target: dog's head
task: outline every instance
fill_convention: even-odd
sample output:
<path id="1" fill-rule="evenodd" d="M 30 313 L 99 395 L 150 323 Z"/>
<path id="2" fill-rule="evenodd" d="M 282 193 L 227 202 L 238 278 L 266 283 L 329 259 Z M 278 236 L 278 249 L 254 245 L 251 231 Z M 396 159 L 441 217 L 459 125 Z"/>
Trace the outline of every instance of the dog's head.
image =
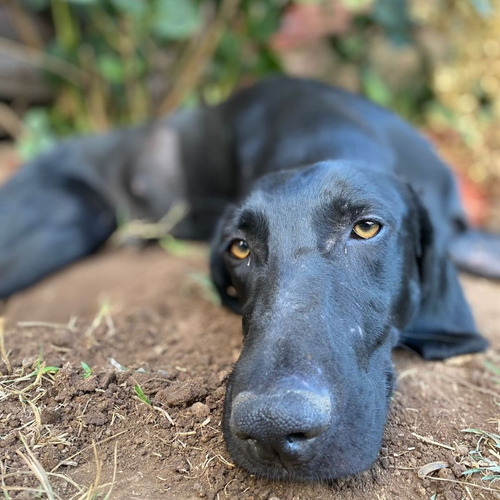
<path id="1" fill-rule="evenodd" d="M 393 177 L 381 172 L 343 162 L 328 162 L 264 176 L 240 205 L 228 208 L 216 232 L 211 261 L 213 278 L 225 303 L 243 314 L 244 346 L 228 385 L 224 418 L 224 431 L 228 448 L 234 460 L 255 474 L 272 478 L 309 480 L 338 478 L 362 471 L 372 464 L 379 450 L 394 378 L 390 350 L 398 343 L 402 329 L 422 315 L 422 293 L 431 294 L 430 285 L 438 258 L 432 254 L 432 228 L 425 211 L 410 188 Z M 461 293 L 454 293 L 452 309 L 464 311 L 470 330 L 474 329 Z M 424 353 L 428 340 L 414 333 L 407 336 L 412 347 Z M 447 283 L 440 283 L 441 293 L 446 294 Z"/>

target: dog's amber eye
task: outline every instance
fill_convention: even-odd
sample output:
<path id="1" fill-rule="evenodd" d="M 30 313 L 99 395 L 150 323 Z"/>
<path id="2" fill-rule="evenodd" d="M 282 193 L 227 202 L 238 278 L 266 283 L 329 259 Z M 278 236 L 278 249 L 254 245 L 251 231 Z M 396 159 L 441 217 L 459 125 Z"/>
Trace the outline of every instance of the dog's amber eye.
<path id="1" fill-rule="evenodd" d="M 359 222 L 354 225 L 353 231 L 358 238 L 366 239 L 370 239 L 377 235 L 381 229 L 381 225 L 377 222 L 368 220 L 364 220 Z"/>
<path id="2" fill-rule="evenodd" d="M 238 239 L 232 242 L 229 248 L 230 254 L 235 258 L 240 260 L 244 260 L 248 257 L 250 253 L 250 249 L 246 241 Z"/>

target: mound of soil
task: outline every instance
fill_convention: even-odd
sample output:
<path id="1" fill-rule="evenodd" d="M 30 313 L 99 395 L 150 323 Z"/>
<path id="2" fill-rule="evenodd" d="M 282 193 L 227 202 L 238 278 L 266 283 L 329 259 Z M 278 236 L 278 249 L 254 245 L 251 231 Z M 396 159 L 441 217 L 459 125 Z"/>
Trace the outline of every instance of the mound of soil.
<path id="1" fill-rule="evenodd" d="M 398 382 L 380 456 L 373 468 L 360 476 L 328 484 L 296 484 L 276 483 L 256 478 L 232 464 L 221 435 L 221 419 L 226 379 L 242 345 L 240 318 L 216 305 L 207 284 L 206 248 L 193 245 L 187 257 L 172 257 L 160 249 L 108 251 L 87 259 L 11 299 L 5 309 L 5 353 L 0 364 L 0 489 L 14 499 L 34 498 L 37 494 L 53 498 L 91 498 L 111 492 L 108 498 L 177 499 L 361 499 L 440 498 L 449 500 L 500 498 L 500 485 L 487 479 L 494 464 L 499 465 L 500 442 L 493 441 L 500 432 L 499 408 L 500 326 L 500 284 L 466 276 L 463 280 L 482 332 L 491 340 L 492 348 L 485 354 L 459 357 L 445 362 L 426 363 L 408 352 L 394 353 Z"/>

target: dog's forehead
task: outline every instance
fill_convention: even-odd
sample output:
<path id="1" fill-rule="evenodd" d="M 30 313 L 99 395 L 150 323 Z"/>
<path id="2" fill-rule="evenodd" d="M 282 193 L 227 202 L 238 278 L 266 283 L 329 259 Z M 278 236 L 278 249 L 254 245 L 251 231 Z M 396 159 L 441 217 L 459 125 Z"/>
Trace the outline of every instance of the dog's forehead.
<path id="1" fill-rule="evenodd" d="M 340 210 L 345 209 L 353 211 L 376 212 L 387 212 L 394 216 L 400 213 L 404 216 L 406 203 L 405 202 L 404 185 L 392 175 L 369 165 L 340 161 L 320 163 L 297 169 L 269 174 L 259 180 L 245 203 L 245 208 L 264 212 L 270 215 L 291 211 L 297 215 L 306 212 L 317 211 L 328 205 L 334 212 L 336 207 Z"/>

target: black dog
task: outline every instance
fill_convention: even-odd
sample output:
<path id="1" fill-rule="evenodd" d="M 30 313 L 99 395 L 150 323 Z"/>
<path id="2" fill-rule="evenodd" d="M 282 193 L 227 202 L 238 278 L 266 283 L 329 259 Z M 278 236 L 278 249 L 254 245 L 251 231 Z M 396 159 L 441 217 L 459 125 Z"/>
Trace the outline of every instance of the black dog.
<path id="1" fill-rule="evenodd" d="M 243 314 L 244 346 L 228 385 L 224 418 L 225 439 L 233 459 L 255 474 L 280 479 L 333 479 L 367 469 L 377 457 L 393 385 L 392 348 L 401 343 L 430 360 L 486 349 L 487 342 L 478 334 L 449 255 L 461 266 L 481 274 L 500 278 L 500 239 L 469 230 L 451 173 L 424 139 L 395 115 L 349 93 L 314 82 L 275 77 L 243 92 L 217 107 L 179 113 L 161 123 L 112 134 L 69 141 L 23 168 L 0 192 L 0 297 L 5 297 L 98 247 L 116 228 L 116 213 L 158 220 L 178 199 L 189 202 L 190 214 L 175 228 L 174 235 L 190 238 L 206 237 L 215 229 L 211 261 L 212 276 L 225 304 Z"/>

